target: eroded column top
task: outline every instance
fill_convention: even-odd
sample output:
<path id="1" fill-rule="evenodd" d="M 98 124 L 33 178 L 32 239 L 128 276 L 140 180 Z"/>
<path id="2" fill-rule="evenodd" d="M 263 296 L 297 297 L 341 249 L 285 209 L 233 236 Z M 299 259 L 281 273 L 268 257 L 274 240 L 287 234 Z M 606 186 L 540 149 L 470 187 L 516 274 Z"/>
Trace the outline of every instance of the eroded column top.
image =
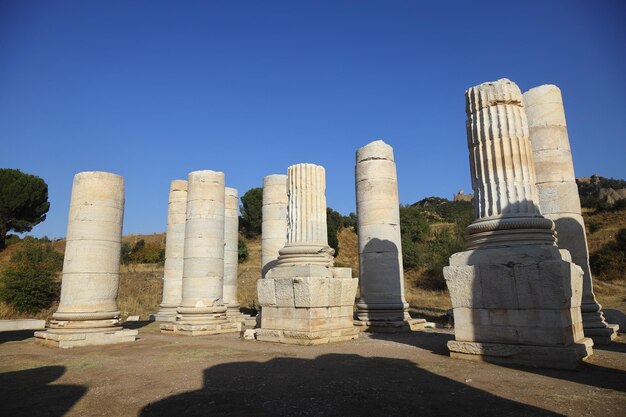
<path id="1" fill-rule="evenodd" d="M 394 157 L 393 148 L 382 140 L 376 140 L 364 146 L 357 150 L 356 155 L 356 161 L 357 163 L 368 160 L 375 159 L 382 159 L 387 160 L 394 161 Z"/>

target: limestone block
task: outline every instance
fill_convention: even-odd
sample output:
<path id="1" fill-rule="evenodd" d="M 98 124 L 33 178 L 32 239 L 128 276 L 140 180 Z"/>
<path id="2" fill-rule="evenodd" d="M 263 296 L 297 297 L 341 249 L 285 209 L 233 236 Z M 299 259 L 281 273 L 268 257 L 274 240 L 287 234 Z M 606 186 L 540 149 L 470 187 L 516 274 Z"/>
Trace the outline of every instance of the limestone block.
<path id="1" fill-rule="evenodd" d="M 541 184 L 547 182 L 575 182 L 575 176 L 571 152 L 563 149 L 547 149 L 543 150 L 538 150 L 533 152 L 533 156 L 536 173 L 536 184 Z"/>
<path id="2" fill-rule="evenodd" d="M 385 253 L 396 254 L 395 259 L 401 253 L 400 232 L 400 224 L 389 224 L 359 225 L 359 253 Z M 394 256 L 388 256 L 390 259 Z"/>
<path id="3" fill-rule="evenodd" d="M 535 346 L 457 341 L 449 341 L 447 345 L 452 357 L 469 360 L 506 364 L 523 365 L 528 366 L 564 369 L 576 369 L 579 365 L 581 360 L 588 358 L 592 353 L 592 343 L 590 339 L 583 339 L 573 345 L 565 347 L 547 346 Z"/>
<path id="4" fill-rule="evenodd" d="M 565 127 L 545 126 L 535 126 L 530 129 L 530 138 L 533 152 L 551 149 L 559 149 L 567 152 L 571 152 L 567 130 Z"/>
<path id="5" fill-rule="evenodd" d="M 356 170 L 356 178 L 361 181 L 373 181 L 386 180 L 397 181 L 396 172 L 396 166 L 394 161 L 377 158 L 363 161 L 357 161 Z"/>
<path id="6" fill-rule="evenodd" d="M 374 182 L 372 181 L 360 181 L 356 183 L 357 193 L 357 205 L 363 201 L 379 200 L 398 201 L 398 192 L 397 181 L 390 179 L 380 179 Z"/>
<path id="7" fill-rule="evenodd" d="M 46 324 L 45 320 L 29 319 L 4 319 L 0 321 L 0 332 L 10 331 L 31 330 L 40 330 L 44 329 Z"/>
<path id="8" fill-rule="evenodd" d="M 280 307 L 295 307 L 294 288 L 294 283 L 292 279 L 274 279 L 275 287 L 276 301 L 276 305 Z M 265 316 L 262 318 L 265 319 Z"/>
<path id="9" fill-rule="evenodd" d="M 268 221 L 273 221 L 277 222 L 276 225 L 280 225 L 279 228 L 283 229 L 282 225 L 286 224 L 287 214 L 287 206 L 285 201 L 285 204 L 269 204 L 262 206 L 262 216 L 263 222 Z"/>
<path id="10" fill-rule="evenodd" d="M 354 304 L 359 280 L 355 278 L 356 279 L 340 279 L 342 288 L 341 293 L 340 306 L 348 306 L 352 307 Z"/>
<path id="11" fill-rule="evenodd" d="M 54 333 L 50 331 L 45 331 L 35 332 L 35 337 L 37 338 L 37 342 L 48 346 L 66 349 L 76 347 L 113 344 L 131 342 L 135 341 L 138 331 L 133 329 L 125 329 L 121 330 L 120 328 L 108 330 L 83 332 L 67 333 Z"/>
<path id="12" fill-rule="evenodd" d="M 482 288 L 480 284 L 480 271 L 478 266 L 470 265 L 464 266 L 450 266 L 444 267 L 443 271 L 453 306 L 461 308 L 465 307 L 470 308 L 479 308 L 483 307 Z"/>
<path id="13" fill-rule="evenodd" d="M 322 277 L 310 277 L 296 278 L 293 279 L 293 290 L 295 301 L 295 307 L 320 307 L 329 306 L 329 296 L 330 278 Z M 282 280 L 277 280 L 278 282 Z"/>
<path id="14" fill-rule="evenodd" d="M 545 261 L 535 265 L 521 265 L 515 267 L 515 289 L 519 303 L 519 308 L 551 308 L 555 309 L 580 307 L 582 292 L 582 272 L 577 265 L 560 260 Z"/>
<path id="15" fill-rule="evenodd" d="M 519 308 L 519 303 L 517 298 L 516 289 L 515 270 L 511 267 L 503 265 L 480 265 L 480 292 L 482 295 L 482 305 L 486 308 Z"/>
<path id="16" fill-rule="evenodd" d="M 356 162 L 359 163 L 370 160 L 394 161 L 394 157 L 393 148 L 381 140 L 376 140 L 361 148 L 357 151 L 356 156 Z"/>
<path id="17" fill-rule="evenodd" d="M 548 217 L 554 219 L 569 214 L 580 214 L 580 200 L 576 183 L 572 181 L 568 182 L 554 182 L 538 184 L 538 189 L 542 214 L 547 217 L 552 214 L 558 213 L 558 217 Z"/>
<path id="18" fill-rule="evenodd" d="M 333 277 L 333 268 L 324 265 L 310 264 L 298 264 L 300 265 L 285 266 L 281 266 L 271 269 L 266 275 L 267 278 L 278 279 L 302 277 L 325 277 L 329 278 Z"/>
<path id="19" fill-rule="evenodd" d="M 543 85 L 531 89 L 523 94 L 524 103 L 529 122 L 530 127 L 550 125 L 553 126 L 566 126 L 566 120 L 565 120 L 562 97 L 560 89 L 554 85 Z"/>

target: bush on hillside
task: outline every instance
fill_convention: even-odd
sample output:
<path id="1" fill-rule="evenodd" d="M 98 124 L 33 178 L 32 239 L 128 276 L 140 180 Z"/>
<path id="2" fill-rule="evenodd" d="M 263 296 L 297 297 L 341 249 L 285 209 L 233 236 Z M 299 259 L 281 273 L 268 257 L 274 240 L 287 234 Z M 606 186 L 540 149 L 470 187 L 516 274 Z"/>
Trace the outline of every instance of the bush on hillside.
<path id="1" fill-rule="evenodd" d="M 421 243 L 427 238 L 430 232 L 430 226 L 423 213 L 417 206 L 400 206 L 400 222 L 403 265 L 406 269 L 416 267 L 424 261 L 421 257 L 423 252 Z"/>
<path id="2" fill-rule="evenodd" d="M 599 250 L 590 257 L 590 265 L 592 273 L 603 280 L 609 281 L 622 279 L 626 278 L 626 228 L 621 228 L 616 234 L 614 241 Z"/>
<path id="3" fill-rule="evenodd" d="M 53 250 L 51 245 L 27 241 L 22 249 L 14 253 L 10 259 L 10 263 L 0 274 L 0 298 L 5 302 L 21 312 L 35 313 L 43 309 L 49 308 L 54 301 L 58 299 L 61 284 L 55 279 L 63 264 L 63 255 Z"/>
<path id="4" fill-rule="evenodd" d="M 240 264 L 244 262 L 248 259 L 249 255 L 248 249 L 245 240 L 240 237 L 238 239 L 238 263 Z"/>
<path id="5" fill-rule="evenodd" d="M 144 239 L 141 239 L 132 245 L 128 242 L 123 242 L 121 249 L 121 264 L 132 264 L 149 263 L 164 264 L 165 260 L 165 250 L 162 244 L 156 243 L 146 243 Z"/>

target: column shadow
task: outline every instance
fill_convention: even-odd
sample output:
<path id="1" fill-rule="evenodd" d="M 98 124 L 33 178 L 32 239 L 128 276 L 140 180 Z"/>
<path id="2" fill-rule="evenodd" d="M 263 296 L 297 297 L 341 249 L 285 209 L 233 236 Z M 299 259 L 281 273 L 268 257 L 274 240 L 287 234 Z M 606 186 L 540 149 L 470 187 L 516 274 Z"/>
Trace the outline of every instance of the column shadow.
<path id="1" fill-rule="evenodd" d="M 10 331 L 0 332 L 0 344 L 8 342 L 21 341 L 29 338 L 34 337 L 35 330 L 17 330 L 15 331 Z"/>
<path id="2" fill-rule="evenodd" d="M 71 408 L 87 391 L 86 387 L 78 385 L 51 384 L 64 374 L 67 369 L 63 366 L 48 366 L 44 367 L 4 373 L 0 374 L 0 416 L 24 416 L 35 417 L 39 416 L 54 417 L 60 417 L 66 414 Z"/>
<path id="3" fill-rule="evenodd" d="M 172 396 L 150 404 L 140 411 L 140 417 L 184 415 L 189 416 L 339 416 L 402 416 L 415 415 L 446 416 L 460 414 L 467 416 L 554 416 L 561 415 L 540 408 L 509 400 L 429 372 L 404 359 L 365 357 L 354 354 L 327 354 L 314 359 L 288 358 L 277 358 L 264 362 L 240 362 L 217 365 L 204 370 L 204 384 L 201 389 Z"/>

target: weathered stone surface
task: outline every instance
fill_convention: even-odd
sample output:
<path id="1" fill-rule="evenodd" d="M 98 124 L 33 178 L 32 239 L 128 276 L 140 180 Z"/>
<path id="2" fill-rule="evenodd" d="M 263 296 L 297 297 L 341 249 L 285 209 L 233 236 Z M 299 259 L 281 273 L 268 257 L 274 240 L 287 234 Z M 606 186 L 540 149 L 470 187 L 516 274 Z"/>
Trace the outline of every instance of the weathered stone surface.
<path id="1" fill-rule="evenodd" d="M 182 285 L 184 254 L 185 230 L 187 195 L 187 181 L 179 180 L 175 180 L 170 183 L 170 188 L 168 208 L 168 217 L 166 238 L 165 261 L 163 283 L 163 296 L 159 311 L 155 316 L 156 320 L 163 321 L 174 321 L 176 316 L 176 308 L 181 305 L 182 297 Z"/>
<path id="2" fill-rule="evenodd" d="M 236 331 L 241 328 L 241 324 L 229 322 L 226 318 L 226 307 L 223 302 L 224 266 L 225 208 L 225 196 L 224 173 L 205 170 L 191 172 L 188 177 L 183 268 L 182 293 L 181 305 L 177 309 L 176 321 L 170 324 L 161 324 L 161 332 L 193 336 L 213 334 Z"/>
<path id="3" fill-rule="evenodd" d="M 581 215 L 580 201 L 577 187 L 562 98 L 560 89 L 553 85 L 543 85 L 527 91 L 523 96 L 528 117 L 530 137 L 535 165 L 540 208 L 543 215 L 554 221 L 558 237 L 559 248 L 570 250 L 573 262 L 581 267 L 583 272 L 583 292 L 582 297 L 583 321 L 586 333 L 597 343 L 607 343 L 615 337 L 616 328 L 606 323 L 600 306 L 596 300 L 593 291 L 593 281 L 590 269 L 584 221 Z M 606 329 L 600 332 L 600 328 Z"/>
<path id="4" fill-rule="evenodd" d="M 0 332 L 8 331 L 31 330 L 40 330 L 45 329 L 46 322 L 45 320 L 31 319 L 4 319 L 0 321 Z"/>
<path id="5" fill-rule="evenodd" d="M 562 369 L 576 369 L 580 363 L 591 355 L 593 342 L 586 338 L 566 347 L 546 346 L 531 346 L 523 345 L 473 342 L 453 341 L 448 341 L 448 348 L 453 358 L 504 364 L 511 364 L 538 367 Z"/>
<path id="6" fill-rule="evenodd" d="M 305 345 L 309 345 L 354 339 L 359 334 L 353 325 L 353 304 L 359 279 L 352 278 L 351 268 L 332 268 L 332 251 L 328 246 L 326 232 L 326 216 L 324 171 L 322 167 L 310 164 L 299 164 L 289 168 L 287 216 L 289 220 L 285 246 L 280 250 L 278 262 L 266 264 L 271 267 L 257 283 L 258 298 L 261 309 L 260 329 L 256 329 L 257 340 Z M 279 198 L 282 193 L 274 191 Z"/>
<path id="7" fill-rule="evenodd" d="M 287 190 L 287 175 L 276 175 L 265 176 L 263 183 L 262 229 L 262 278 L 275 265 L 279 255 L 279 250 L 283 248 L 287 239 L 287 205 L 288 201 Z"/>
<path id="8" fill-rule="evenodd" d="M 35 333 L 38 340 L 50 346 L 67 347 L 94 344 L 106 344 L 133 341 L 137 331 L 121 331 L 116 301 L 118 289 L 122 225 L 124 202 L 124 179 L 119 175 L 103 172 L 82 172 L 75 175 L 72 190 L 69 213 L 66 252 L 65 252 L 60 302 L 57 311 L 53 314 L 48 331 Z"/>
<path id="9" fill-rule="evenodd" d="M 543 217 L 539 210 L 533 159 L 528 138 L 528 125 L 519 88 L 507 79 L 470 88 L 467 92 L 467 131 L 477 219 L 468 228 L 470 250 L 452 255 L 449 267 L 444 268 L 444 274 L 453 303 L 455 324 L 455 340 L 447 343 L 452 356 L 469 359 L 547 367 L 575 368 L 580 361 L 591 354 L 591 341 L 583 337 L 580 305 L 582 293 L 582 269 L 570 262 L 571 254 L 556 247 L 552 221 Z"/>
<path id="10" fill-rule="evenodd" d="M 400 218 L 396 169 L 392 147 L 381 140 L 370 143 L 356 151 L 356 196 L 358 221 L 360 288 L 360 298 L 357 304 L 357 320 L 366 322 L 381 321 L 395 322 L 402 321 L 409 306 L 404 297 L 404 277 L 402 265 L 402 247 L 400 235 Z"/>
<path id="11" fill-rule="evenodd" d="M 227 307 L 231 315 L 239 312 L 239 305 L 237 295 L 238 252 L 238 207 L 239 205 L 238 192 L 235 188 L 225 187 L 225 221 L 224 244 L 224 275 L 223 300 Z"/>

